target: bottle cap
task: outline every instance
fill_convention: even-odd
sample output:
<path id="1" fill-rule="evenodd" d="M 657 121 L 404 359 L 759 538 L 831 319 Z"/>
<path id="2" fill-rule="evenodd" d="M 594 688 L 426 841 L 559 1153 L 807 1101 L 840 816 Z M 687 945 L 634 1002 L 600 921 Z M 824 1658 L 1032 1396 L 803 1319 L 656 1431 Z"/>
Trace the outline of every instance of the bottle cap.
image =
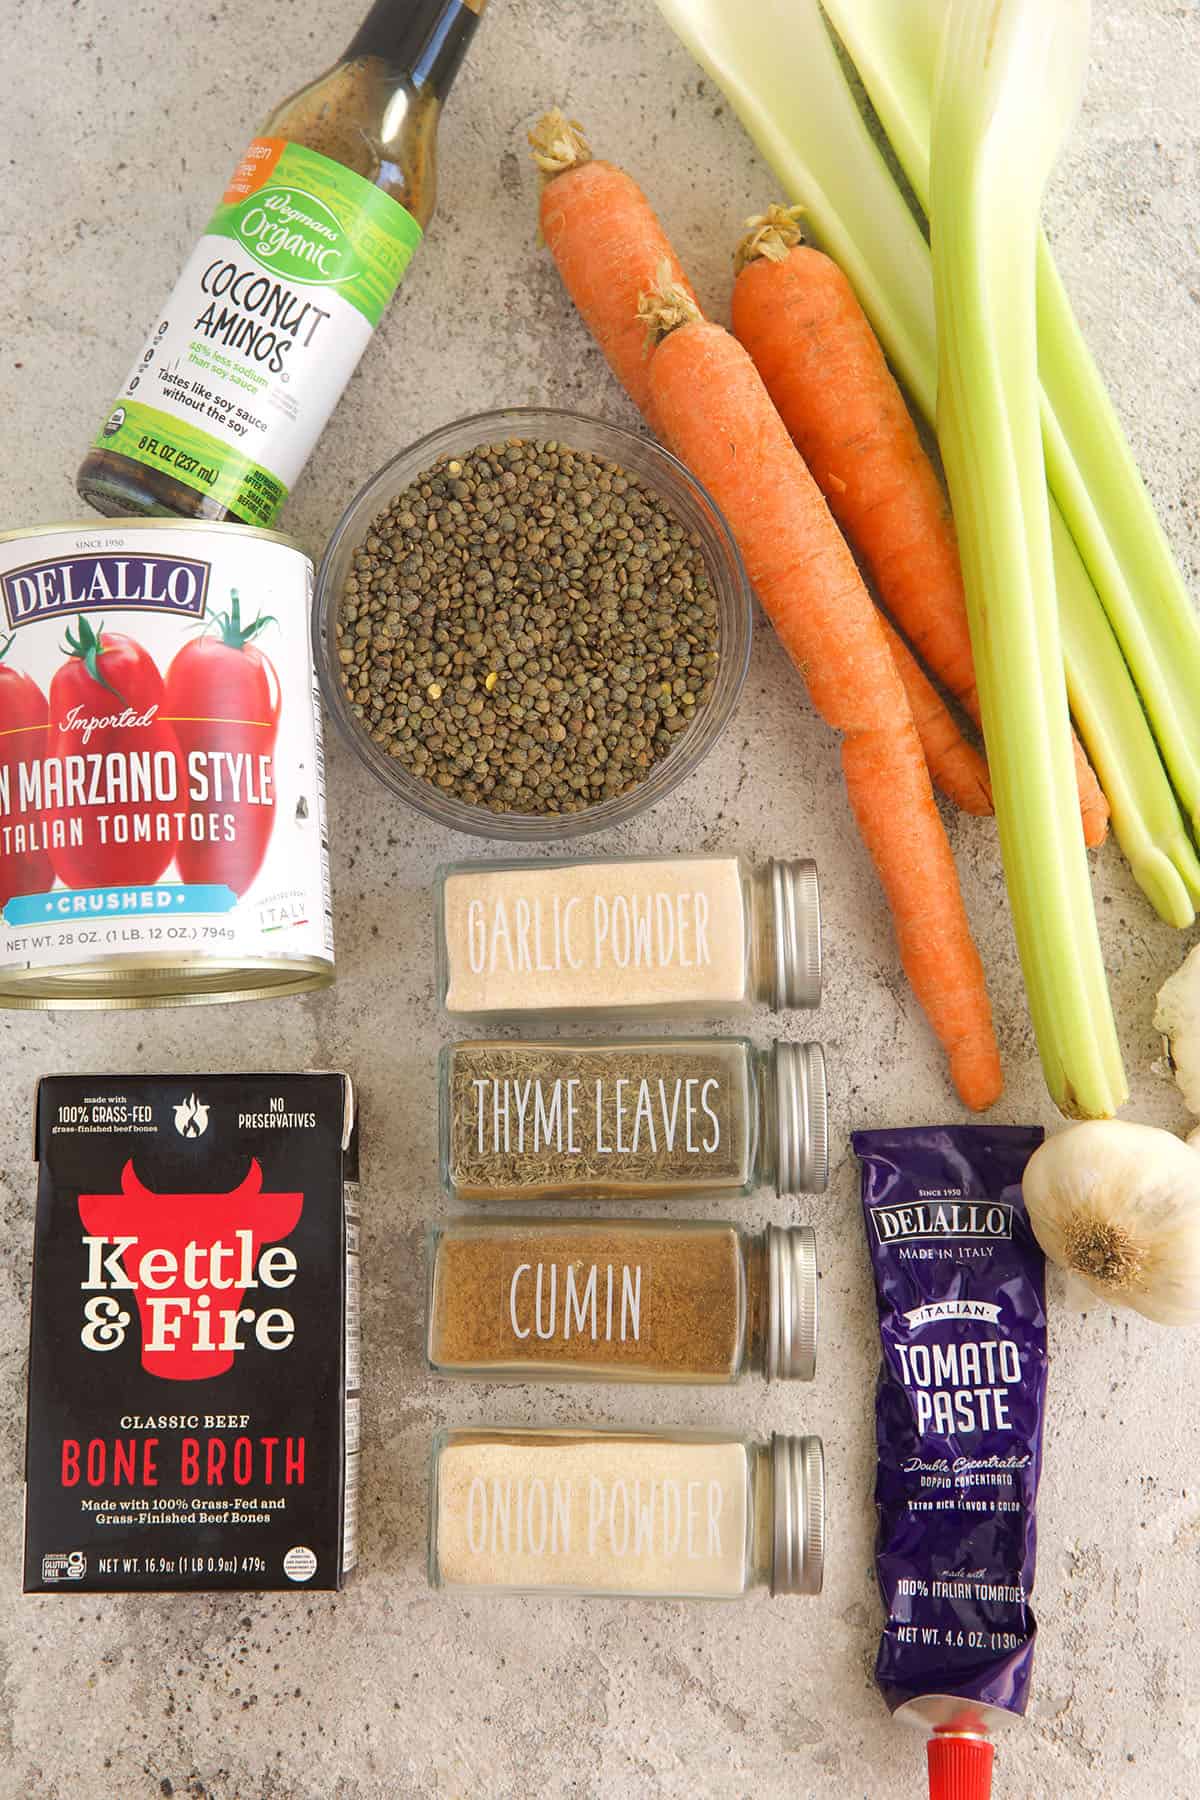
<path id="1" fill-rule="evenodd" d="M 972 1731 L 960 1732 L 951 1729 L 935 1731 L 927 1745 L 928 1772 L 930 1800 L 991 1800 L 994 1746 L 985 1733 Z"/>
<path id="2" fill-rule="evenodd" d="M 771 1440 L 774 1521 L 770 1591 L 772 1595 L 816 1595 L 822 1588 L 825 1534 L 825 1495 L 823 1449 L 820 1438 L 813 1436 L 802 1437 L 774 1434 Z"/>
<path id="3" fill-rule="evenodd" d="M 345 51 L 341 61 L 379 56 L 392 70 L 406 74 L 415 90 L 428 89 L 440 99 L 446 99 L 488 0 L 376 0 Z"/>
<path id="4" fill-rule="evenodd" d="M 812 859 L 774 860 L 769 863 L 774 911 L 774 1009 L 814 1008 L 820 1003 L 822 976 L 821 916 L 817 868 Z"/>
<path id="5" fill-rule="evenodd" d="M 784 1228 L 771 1226 L 767 1234 L 768 1272 L 768 1308 L 766 1368 L 767 1379 L 813 1380 L 815 1374 L 817 1338 L 818 1281 L 815 1232 L 808 1226 Z"/>
<path id="6" fill-rule="evenodd" d="M 823 1192 L 829 1175 L 827 1075 L 823 1049 L 818 1043 L 799 1044 L 780 1042 L 774 1046 L 773 1059 L 776 1134 L 775 1189 L 780 1198 L 796 1194 Z"/>

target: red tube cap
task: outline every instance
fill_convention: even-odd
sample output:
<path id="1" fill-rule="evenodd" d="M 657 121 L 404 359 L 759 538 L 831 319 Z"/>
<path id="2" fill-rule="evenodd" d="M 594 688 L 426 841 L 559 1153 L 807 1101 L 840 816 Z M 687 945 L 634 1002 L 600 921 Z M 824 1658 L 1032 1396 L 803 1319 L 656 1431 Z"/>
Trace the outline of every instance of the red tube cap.
<path id="1" fill-rule="evenodd" d="M 991 1800 L 994 1747 L 985 1737 L 936 1732 L 928 1741 L 927 1750 L 930 1800 Z"/>

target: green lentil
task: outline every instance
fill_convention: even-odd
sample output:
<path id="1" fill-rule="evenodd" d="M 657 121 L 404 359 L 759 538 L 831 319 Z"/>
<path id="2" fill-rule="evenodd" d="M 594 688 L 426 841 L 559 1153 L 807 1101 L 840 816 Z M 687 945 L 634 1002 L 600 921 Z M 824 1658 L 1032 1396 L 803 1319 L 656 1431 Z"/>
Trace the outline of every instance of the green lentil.
<path id="1" fill-rule="evenodd" d="M 614 464 L 558 443 L 512 439 L 435 463 L 383 509 L 352 556 L 336 626 L 338 671 L 352 709 L 372 739 L 413 774 L 470 805 L 531 814 L 575 813 L 634 789 L 676 745 L 711 698 L 720 656 L 718 608 L 699 541 L 640 479 Z"/>

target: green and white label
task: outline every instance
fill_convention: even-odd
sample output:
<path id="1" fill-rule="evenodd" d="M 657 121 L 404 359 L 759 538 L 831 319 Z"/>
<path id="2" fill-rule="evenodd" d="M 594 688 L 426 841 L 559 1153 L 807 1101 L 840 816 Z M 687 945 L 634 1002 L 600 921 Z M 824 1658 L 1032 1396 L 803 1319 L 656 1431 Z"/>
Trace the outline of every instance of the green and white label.
<path id="1" fill-rule="evenodd" d="M 399 203 L 342 165 L 302 146 L 265 138 L 252 144 L 150 335 L 94 445 L 160 469 L 210 497 L 250 524 L 270 525 L 303 467 L 423 235 L 417 223 Z"/>

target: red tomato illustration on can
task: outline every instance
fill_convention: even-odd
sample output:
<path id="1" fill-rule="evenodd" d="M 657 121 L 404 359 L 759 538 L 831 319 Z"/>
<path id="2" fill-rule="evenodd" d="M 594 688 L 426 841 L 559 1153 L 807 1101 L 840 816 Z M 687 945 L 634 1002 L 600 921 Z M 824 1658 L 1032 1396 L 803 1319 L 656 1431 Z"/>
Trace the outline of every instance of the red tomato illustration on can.
<path id="1" fill-rule="evenodd" d="M 48 855 L 41 845 L 45 836 L 39 810 L 23 803 L 21 792 L 22 771 L 43 758 L 47 749 L 49 712 L 46 696 L 31 676 L 6 661 L 14 640 L 14 633 L 0 645 L 0 790 L 4 793 L 3 822 L 0 832 L 0 907 L 14 896 L 45 892 L 53 886 L 54 874 Z"/>
<path id="2" fill-rule="evenodd" d="M 251 640 L 276 620 L 264 615 L 243 626 L 238 591 L 231 590 L 229 612 L 213 616 L 220 635 L 203 635 L 184 645 L 173 658 L 166 675 L 164 712 L 176 732 L 187 770 L 189 822 L 207 814 L 203 830 L 183 833 L 178 851 L 179 873 L 185 882 L 228 886 L 239 897 L 246 892 L 263 864 L 275 819 L 275 749 L 280 719 L 281 686 L 273 664 Z"/>
<path id="3" fill-rule="evenodd" d="M 51 736 L 50 761 L 58 778 L 53 785 L 47 770 L 48 815 L 65 827 L 50 853 L 56 874 L 70 888 L 148 885 L 158 880 L 175 858 L 179 817 L 186 804 L 184 772 L 174 729 L 162 718 L 164 681 L 152 657 L 134 638 L 92 624 L 81 613 L 74 637 L 68 630 L 65 647 L 68 659 L 51 681 L 49 702 Z"/>

